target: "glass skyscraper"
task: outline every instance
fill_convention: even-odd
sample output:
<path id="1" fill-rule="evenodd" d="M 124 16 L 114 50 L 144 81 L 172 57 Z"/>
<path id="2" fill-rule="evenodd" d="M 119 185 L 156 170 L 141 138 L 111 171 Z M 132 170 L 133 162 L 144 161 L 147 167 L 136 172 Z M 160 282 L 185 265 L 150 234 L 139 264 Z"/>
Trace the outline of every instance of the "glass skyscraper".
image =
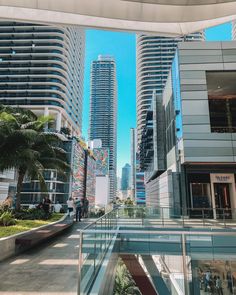
<path id="1" fill-rule="evenodd" d="M 116 71 L 116 66 L 114 58 L 110 56 L 99 56 L 97 61 L 92 61 L 91 72 L 90 117 L 89 140 L 102 139 L 102 147 L 109 149 L 109 166 L 110 188 L 110 202 L 116 197 L 116 179 L 117 157 L 117 94 Z"/>
<path id="2" fill-rule="evenodd" d="M 121 187 L 121 190 L 127 190 L 131 188 L 131 167 L 127 162 L 124 167 L 122 169 Z"/>

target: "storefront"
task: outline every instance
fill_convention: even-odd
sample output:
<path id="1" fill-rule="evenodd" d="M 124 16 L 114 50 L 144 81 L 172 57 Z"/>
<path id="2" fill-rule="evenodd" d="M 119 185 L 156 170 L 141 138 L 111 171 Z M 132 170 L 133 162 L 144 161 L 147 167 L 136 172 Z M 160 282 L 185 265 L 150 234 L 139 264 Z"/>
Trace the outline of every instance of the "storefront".
<path id="1" fill-rule="evenodd" d="M 189 196 L 189 215 L 192 217 L 202 217 L 209 218 L 220 219 L 236 217 L 236 198 L 235 179 L 235 175 L 232 173 L 206 173 L 205 171 L 202 173 L 191 173 L 187 174 L 187 181 Z"/>
<path id="2" fill-rule="evenodd" d="M 212 205 L 214 217 L 216 219 L 230 218 L 235 217 L 236 201 L 235 183 L 235 179 L 234 174 L 210 174 L 211 183 L 212 199 Z"/>

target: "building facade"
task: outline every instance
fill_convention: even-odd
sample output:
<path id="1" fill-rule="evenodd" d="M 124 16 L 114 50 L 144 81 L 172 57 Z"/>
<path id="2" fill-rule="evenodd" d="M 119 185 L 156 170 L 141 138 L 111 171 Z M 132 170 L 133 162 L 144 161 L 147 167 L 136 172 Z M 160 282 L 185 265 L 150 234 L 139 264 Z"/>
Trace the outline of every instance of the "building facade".
<path id="1" fill-rule="evenodd" d="M 136 190 L 135 201 L 137 205 L 145 205 L 146 203 L 146 195 L 145 191 L 144 176 L 144 172 L 139 172 L 137 169 L 136 174 Z"/>
<path id="2" fill-rule="evenodd" d="M 130 189 L 131 183 L 131 168 L 130 164 L 126 163 L 124 167 L 122 167 L 122 171 L 121 184 L 121 190 L 126 190 Z"/>
<path id="3" fill-rule="evenodd" d="M 28 23 L 10 22 L 0 21 L 0 28 L 0 103 L 8 105 L 29 108 L 38 115 L 52 115 L 55 119 L 53 129 L 60 132 L 62 127 L 69 128 L 71 135 L 80 135 L 82 126 L 83 79 L 84 73 L 84 60 L 85 34 L 83 29 L 76 27 L 50 26 Z"/>
<path id="4" fill-rule="evenodd" d="M 90 115 L 89 138 L 91 140 L 98 139 L 102 139 L 102 147 L 109 149 L 109 166 L 110 188 L 110 202 L 116 197 L 116 179 L 117 157 L 117 94 L 116 71 L 116 66 L 114 58 L 107 56 L 99 56 L 97 61 L 93 61 L 91 68 L 91 86 L 90 109 Z"/>
<path id="5" fill-rule="evenodd" d="M 94 168 L 96 182 L 95 193 L 95 205 L 99 206 L 100 207 L 105 207 L 109 204 L 110 200 L 109 195 L 110 195 L 109 188 L 110 190 L 109 173 L 109 149 L 107 148 L 102 147 L 102 142 L 99 138 L 89 142 L 89 146 L 92 152 L 95 159 L 95 170 Z"/>
<path id="6" fill-rule="evenodd" d="M 130 129 L 131 141 L 131 176 L 131 187 L 132 197 L 133 201 L 135 199 L 136 183 L 136 162 L 137 144 L 137 137 L 136 128 L 132 128 Z"/>
<path id="7" fill-rule="evenodd" d="M 82 124 L 82 113 L 83 91 L 85 35 L 84 29 L 76 27 L 54 26 L 49 26 L 38 24 L 0 21 L 0 28 L 0 104 L 23 107 L 31 110 L 37 115 L 49 115 L 54 118 L 54 123 L 51 124 L 49 131 L 64 133 L 73 136 L 77 136 L 81 134 Z M 69 186 L 68 180 L 65 186 L 61 177 L 57 175 L 57 171 L 45 171 L 45 177 L 48 187 L 49 194 L 53 202 L 56 200 L 63 202 L 68 198 Z M 22 198 L 26 203 L 37 202 L 41 191 L 39 183 L 34 181 L 31 183 L 26 178 L 22 194 Z M 62 134 L 63 146 L 70 155 L 71 148 L 66 137 Z"/>
<path id="8" fill-rule="evenodd" d="M 180 38 L 170 38 L 151 35 L 138 34 L 136 40 L 136 58 L 137 70 L 136 68 L 137 90 L 136 96 L 137 104 L 137 133 L 138 149 L 140 150 L 142 144 L 146 145 L 146 138 L 143 133 L 146 125 L 149 131 L 146 132 L 152 132 L 148 125 L 151 124 L 146 120 L 150 121 L 150 113 L 147 119 L 148 114 L 147 113 L 153 110 L 152 106 L 153 100 L 153 90 L 158 95 L 162 94 L 175 53 L 178 43 L 185 41 L 195 41 L 204 40 L 204 32 L 199 32 Z M 149 165 L 149 159 L 145 164 L 145 157 L 141 156 L 140 160 L 141 166 Z M 149 142 L 150 147 L 153 146 L 152 139 Z M 144 138 L 144 142 L 142 141 L 142 137 Z M 147 159 L 150 155 L 151 151 L 150 151 Z"/>
<path id="9" fill-rule="evenodd" d="M 235 188 L 236 170 L 236 91 L 235 83 L 236 75 L 236 42 L 198 42 L 194 43 L 183 43 L 179 45 L 163 95 L 163 104 L 165 111 L 165 128 L 166 166 L 168 170 L 179 175 L 179 194 L 173 196 L 169 205 L 174 207 L 178 202 L 186 213 L 191 216 L 200 216 L 207 213 L 209 217 L 220 218 L 230 218 L 235 215 L 236 203 L 236 192 Z M 160 204 L 163 199 L 157 188 L 156 195 L 156 205 Z M 149 182 L 150 187 L 154 180 Z"/>

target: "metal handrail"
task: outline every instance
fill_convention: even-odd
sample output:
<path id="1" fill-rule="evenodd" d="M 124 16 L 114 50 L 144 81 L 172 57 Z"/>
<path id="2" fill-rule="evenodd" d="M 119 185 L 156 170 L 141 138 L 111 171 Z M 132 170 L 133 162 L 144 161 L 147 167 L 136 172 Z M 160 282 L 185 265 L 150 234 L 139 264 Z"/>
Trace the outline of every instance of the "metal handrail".
<path id="1" fill-rule="evenodd" d="M 107 217 L 106 216 L 110 214 L 112 212 L 118 210 L 116 209 L 112 209 L 112 210 L 106 213 L 100 217 L 98 218 L 94 221 L 86 226 L 82 229 L 81 228 L 80 232 L 84 232 L 86 230 L 90 227 L 94 225 L 102 219 Z"/>
<path id="2" fill-rule="evenodd" d="M 202 235 L 227 236 L 236 236 L 236 231 L 234 230 L 230 231 L 229 229 L 226 233 L 226 231 L 213 231 L 215 230 L 209 231 L 193 231 L 185 230 L 187 231 L 179 230 L 180 231 L 172 230 L 156 230 L 158 231 L 150 230 L 145 230 L 147 231 L 139 230 L 122 230 L 119 229 L 115 230 L 88 230 L 87 233 L 104 233 L 123 234 L 131 234 L 154 235 L 160 234 L 161 235 L 181 235 L 183 234 L 187 236 L 188 235 Z"/>

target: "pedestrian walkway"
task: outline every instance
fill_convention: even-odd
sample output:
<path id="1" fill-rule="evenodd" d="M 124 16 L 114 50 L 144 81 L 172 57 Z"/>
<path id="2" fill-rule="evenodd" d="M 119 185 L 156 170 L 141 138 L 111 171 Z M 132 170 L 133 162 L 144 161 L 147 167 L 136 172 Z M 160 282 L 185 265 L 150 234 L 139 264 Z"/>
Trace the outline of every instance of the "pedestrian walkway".
<path id="1" fill-rule="evenodd" d="M 0 294 L 11 295 L 41 295 L 73 295 L 77 294 L 78 274 L 78 257 L 79 231 L 91 222 L 87 220 L 80 223 L 75 223 L 71 229 L 62 235 L 22 254 L 4 261 L 0 263 Z"/>

